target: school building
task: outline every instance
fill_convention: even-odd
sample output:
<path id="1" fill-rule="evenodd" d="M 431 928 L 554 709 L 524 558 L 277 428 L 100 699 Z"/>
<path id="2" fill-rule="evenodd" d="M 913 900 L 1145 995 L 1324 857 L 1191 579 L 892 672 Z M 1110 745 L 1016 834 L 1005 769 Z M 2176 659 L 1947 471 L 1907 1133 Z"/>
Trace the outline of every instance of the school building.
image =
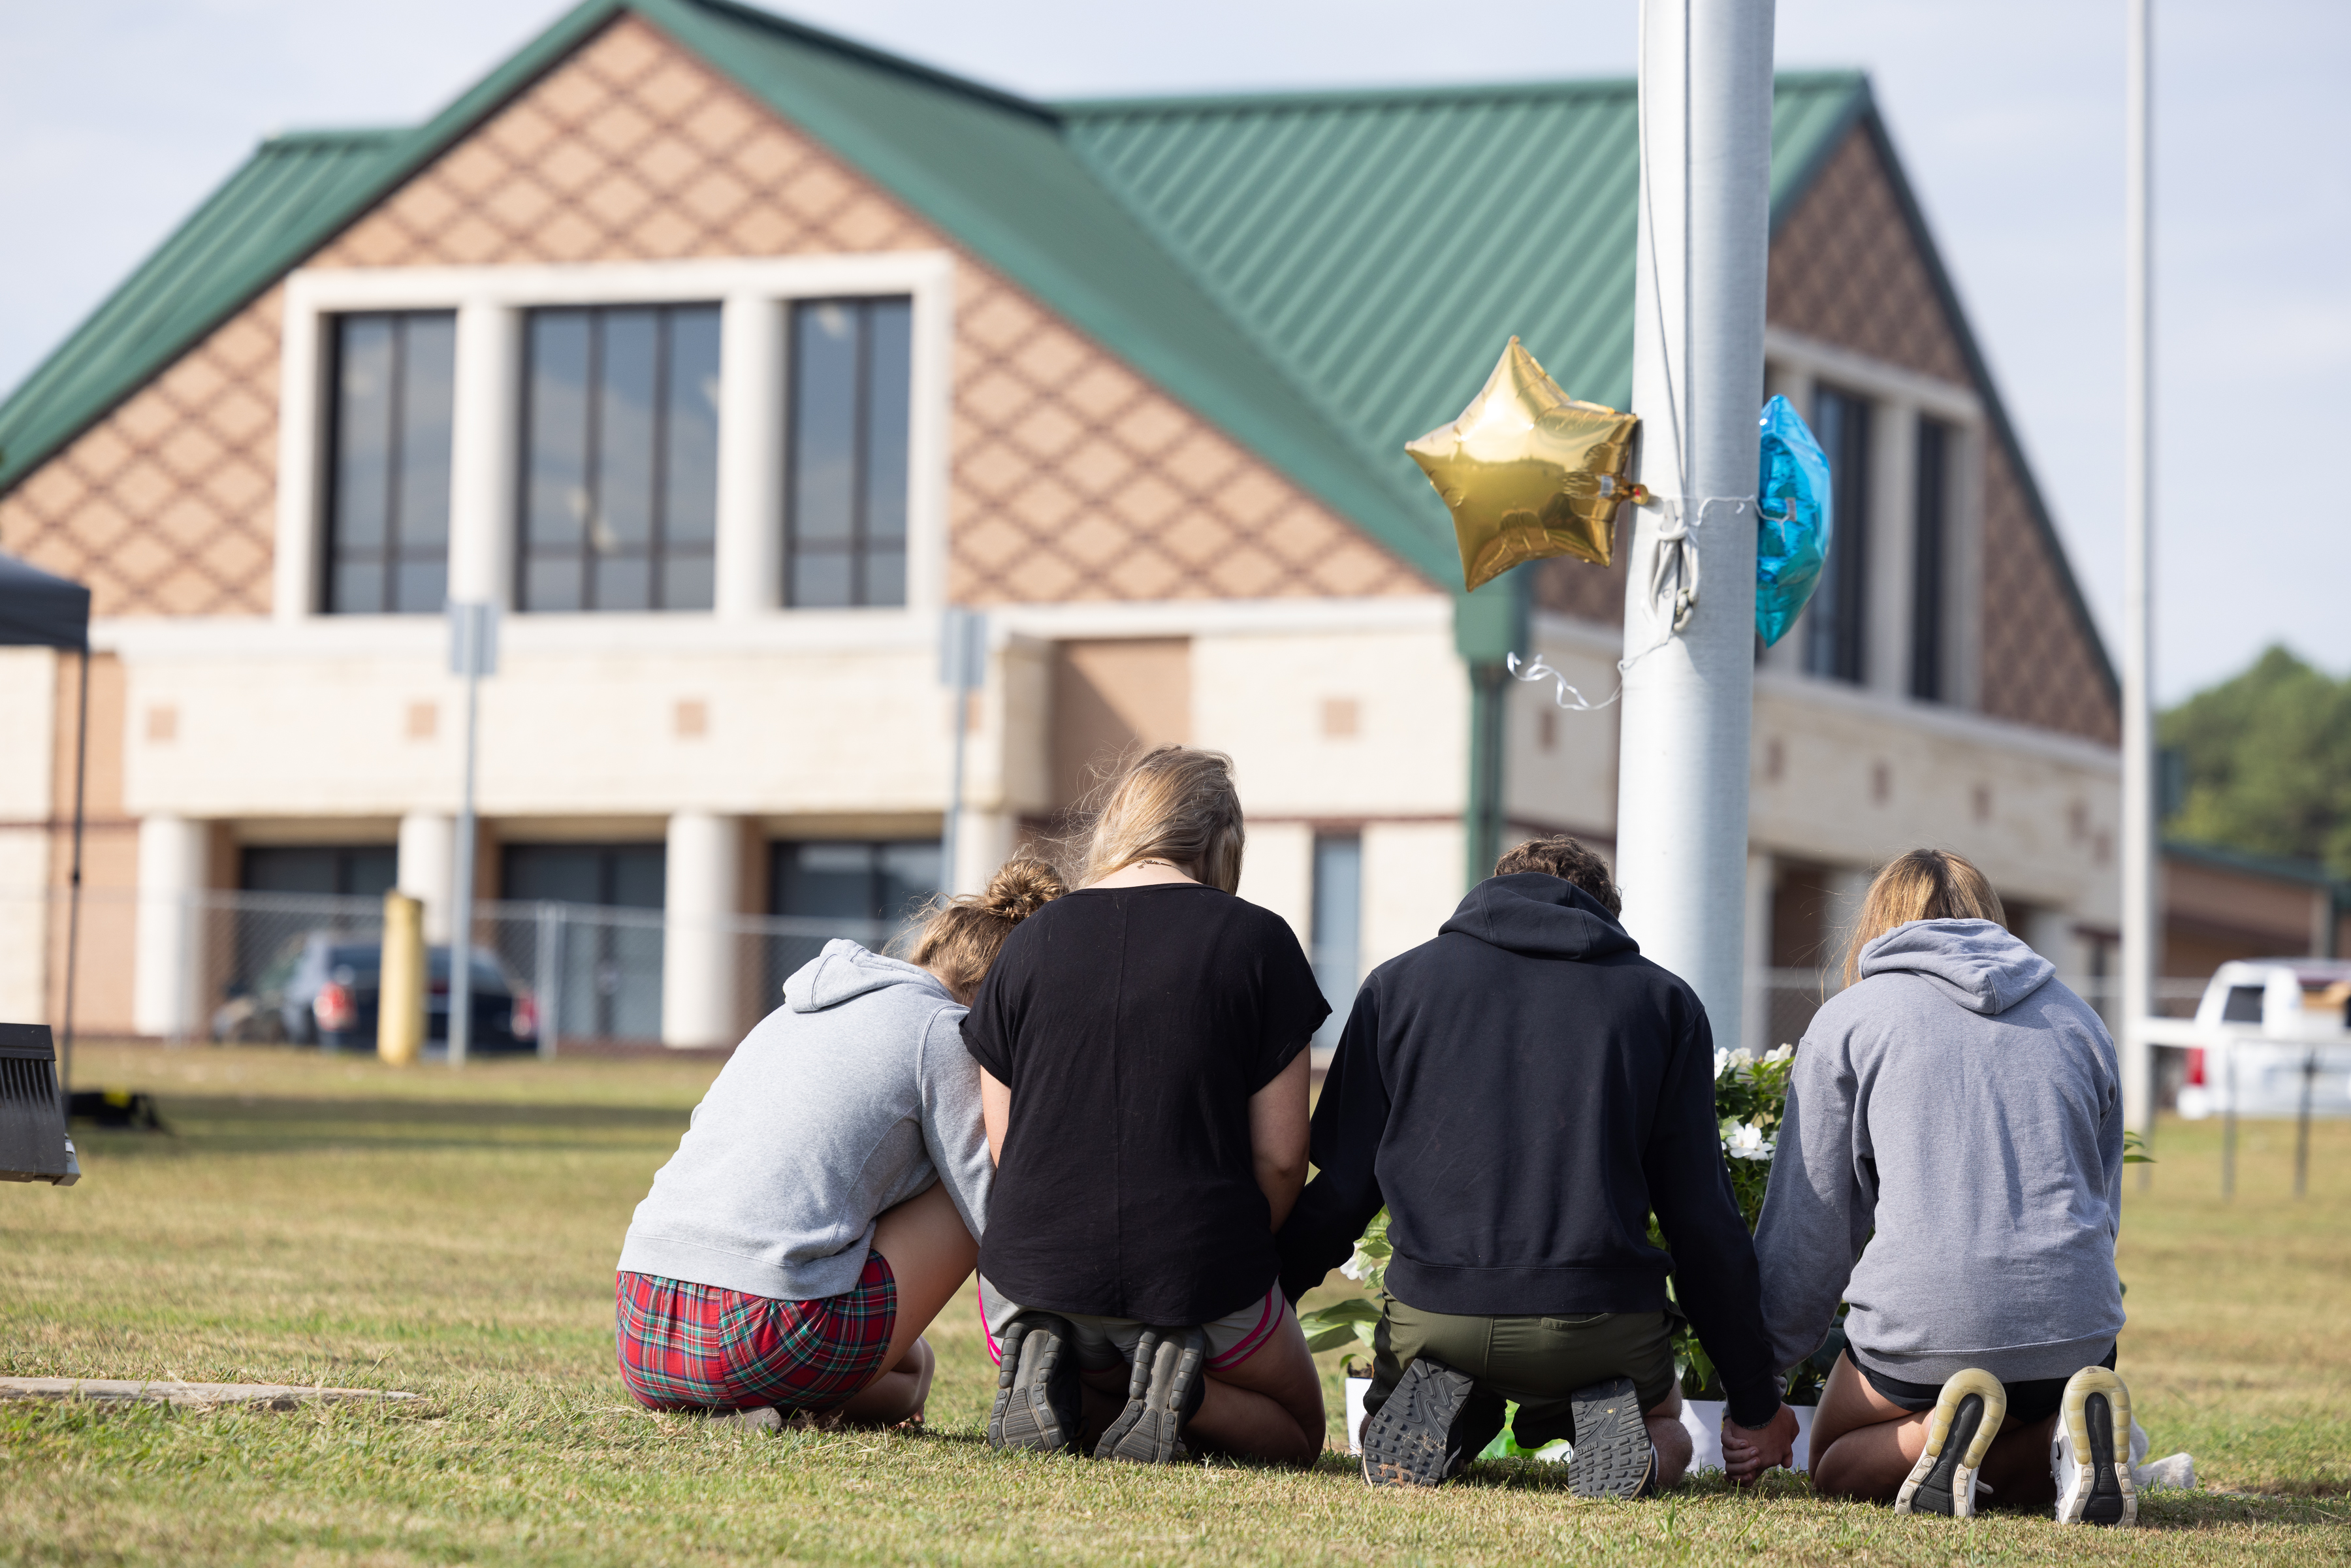
<path id="1" fill-rule="evenodd" d="M 711 1044 L 772 1000 L 716 933 L 751 917 L 887 921 L 944 881 L 966 887 L 1081 794 L 1093 764 L 1134 742 L 1186 741 L 1232 753 L 1250 817 L 1244 894 L 1290 918 L 1339 995 L 1370 965 L 1426 937 L 1510 835 L 1559 828 L 1609 844 L 1616 806 L 1616 709 L 1571 714 L 1503 671 L 1507 653 L 1541 653 L 1594 699 L 1615 688 L 1624 571 L 1550 560 L 1466 596 L 1445 510 L 1401 448 L 1459 412 L 1514 332 L 1572 393 L 1622 407 L 1629 401 L 1637 143 L 1630 80 L 1047 103 L 1014 97 L 723 0 L 588 0 L 421 127 L 292 132 L 266 141 L 0 407 L 0 549 L 93 589 L 89 888 L 78 1001 L 84 1029 L 195 1036 L 221 999 L 196 914 L 213 895 L 418 894 L 445 932 L 464 727 L 442 610 L 449 598 L 502 605 L 501 667 L 483 686 L 477 894 L 658 915 L 601 1031 Z M 2022 450 L 1861 74 L 1785 73 L 1775 94 L 1766 386 L 1804 411 L 1835 466 L 1837 542 L 1812 609 L 1758 664 L 1746 909 L 1757 974 L 1815 967 L 1851 894 L 1889 852 L 1938 843 L 1982 863 L 2028 938 L 2070 976 L 2103 973 L 2117 924 L 2117 685 Z M 53 1017 L 63 981 L 61 887 L 80 693 L 70 659 L 10 650 L 0 671 L 0 1018 Z M 986 681 L 958 716 L 936 678 L 943 609 L 987 612 Z M 967 826 L 952 875 L 938 858 L 956 722 L 965 726 Z M 1755 1006 L 1750 1043 L 1783 1026 Z"/>

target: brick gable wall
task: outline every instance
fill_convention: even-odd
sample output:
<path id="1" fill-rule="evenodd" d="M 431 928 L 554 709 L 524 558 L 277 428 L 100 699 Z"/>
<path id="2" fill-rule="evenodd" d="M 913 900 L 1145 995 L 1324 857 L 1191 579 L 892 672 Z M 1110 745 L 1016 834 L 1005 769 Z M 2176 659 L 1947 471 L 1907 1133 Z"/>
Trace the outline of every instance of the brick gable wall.
<path id="1" fill-rule="evenodd" d="M 982 263 L 959 255 L 952 398 L 949 593 L 978 602 L 1420 594 L 1433 590 L 1409 568 Z M 345 231 L 308 265 L 324 267 L 486 265 L 955 249 L 900 204 L 638 17 L 624 16 Z M 0 546 L 94 586 L 96 614 L 262 614 L 269 609 L 275 510 L 278 296 L 274 289 L 0 501 Z"/>
<path id="2" fill-rule="evenodd" d="M 1771 324 L 1953 384 L 1972 385 L 1965 353 L 1901 210 L 1896 190 L 1866 131 L 1856 126 L 1836 151 L 1771 246 L 1767 315 Z M 2115 745 L 2119 739 L 2119 711 L 2108 694 L 2092 638 L 2068 600 L 2059 559 L 2033 520 L 2024 483 L 2006 450 L 1988 441 L 1981 522 L 1984 555 L 1980 709 L 1990 716 Z M 1537 580 L 1536 601 L 1544 609 L 1621 626 L 1625 576 L 1622 558 L 1609 570 L 1563 559 L 1543 563 Z"/>

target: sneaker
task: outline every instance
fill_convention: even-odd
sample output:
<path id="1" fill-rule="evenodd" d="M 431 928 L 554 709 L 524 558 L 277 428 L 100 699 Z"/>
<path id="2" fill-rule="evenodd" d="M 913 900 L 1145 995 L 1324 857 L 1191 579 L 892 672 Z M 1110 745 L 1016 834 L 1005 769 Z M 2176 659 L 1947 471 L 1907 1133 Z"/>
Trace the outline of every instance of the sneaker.
<path id="1" fill-rule="evenodd" d="M 1074 1332 L 1069 1321 L 1048 1312 L 1021 1312 L 1008 1324 L 1001 1338 L 998 1387 L 987 1427 L 987 1444 L 993 1448 L 1059 1452 L 1075 1449 L 1082 1412 L 1082 1396 L 1073 1346 Z"/>
<path id="2" fill-rule="evenodd" d="M 2131 1450 L 2136 1437 L 2127 1386 L 2115 1371 L 2096 1366 L 2080 1369 L 2065 1385 L 2052 1452 L 2052 1467 L 2058 1491 L 2055 1517 L 2059 1522 L 2126 1527 L 2136 1523 L 2137 1500 Z"/>
<path id="3" fill-rule="evenodd" d="M 1927 1447 L 1898 1492 L 1894 1511 L 1967 1518 L 1974 1516 L 1980 1467 L 2005 1415 L 2008 1401 L 2003 1385 L 1993 1375 L 1978 1369 L 1964 1369 L 1946 1380 L 1928 1421 Z"/>
<path id="4" fill-rule="evenodd" d="M 1436 1487 L 1463 1471 L 1475 1455 L 1469 1419 L 1475 1381 L 1425 1354 L 1409 1365 L 1384 1405 L 1364 1422 L 1361 1439 L 1363 1470 L 1368 1485 Z"/>
<path id="5" fill-rule="evenodd" d="M 1132 1364 L 1128 1403 L 1099 1439 L 1093 1457 L 1155 1464 L 1181 1463 L 1190 1457 L 1181 1439 L 1182 1424 L 1195 1415 L 1205 1397 L 1208 1338 L 1199 1327 L 1145 1328 L 1138 1339 Z"/>
<path id="6" fill-rule="evenodd" d="M 1577 1497 L 1591 1499 L 1629 1499 L 1649 1495 L 1656 1490 L 1656 1457 L 1639 1407 L 1635 1383 L 1628 1377 L 1621 1377 L 1576 1391 L 1571 1397 L 1573 1433 L 1569 1468 L 1570 1491 Z"/>

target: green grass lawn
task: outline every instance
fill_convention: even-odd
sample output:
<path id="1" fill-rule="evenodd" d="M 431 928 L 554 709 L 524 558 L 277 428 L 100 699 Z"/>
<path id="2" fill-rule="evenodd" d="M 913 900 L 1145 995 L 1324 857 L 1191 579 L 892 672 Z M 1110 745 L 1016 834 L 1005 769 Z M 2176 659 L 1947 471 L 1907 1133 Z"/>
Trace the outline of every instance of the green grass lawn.
<path id="1" fill-rule="evenodd" d="M 1702 1479 L 1654 1503 L 1578 1504 L 1544 1466 L 1485 1466 L 1436 1494 L 1371 1493 L 1342 1454 L 1305 1475 L 1217 1465 L 1170 1471 L 992 1454 L 979 1438 L 993 1378 L 967 1297 L 930 1331 L 943 1361 L 925 1433 L 740 1434 L 635 1409 L 612 1370 L 611 1273 L 622 1229 L 713 1069 L 694 1061 L 477 1063 L 462 1073 L 266 1050 L 85 1050 L 80 1081 L 154 1089 L 175 1131 L 169 1136 L 84 1131 L 79 1187 L 0 1186 L 0 1374 L 349 1384 L 417 1391 L 414 1406 L 197 1414 L 20 1403 L 0 1406 L 0 1562 L 674 1562 L 723 1559 L 1531 1562 L 2273 1562 L 2351 1557 L 2351 1125 L 2319 1127 L 2310 1198 L 2290 1198 L 2291 1127 L 2249 1124 L 2236 1202 L 2218 1201 L 2217 1127 L 2165 1124 L 2151 1192 L 2131 1191 L 2122 1261 L 2132 1320 L 2120 1359 L 2158 1451 L 2191 1450 L 2207 1490 L 2150 1500 L 2142 1533 L 2063 1531 L 2043 1520 L 1993 1515 L 1967 1526 L 1814 1500 L 1802 1478 L 1778 1475 L 1754 1498 Z"/>

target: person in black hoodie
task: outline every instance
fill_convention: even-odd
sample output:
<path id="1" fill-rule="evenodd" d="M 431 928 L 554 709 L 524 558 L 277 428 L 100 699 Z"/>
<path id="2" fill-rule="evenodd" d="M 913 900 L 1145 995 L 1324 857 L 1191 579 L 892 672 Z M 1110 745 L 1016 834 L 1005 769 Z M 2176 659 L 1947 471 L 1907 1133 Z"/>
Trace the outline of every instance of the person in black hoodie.
<path id="1" fill-rule="evenodd" d="M 1323 1281 L 1384 1204 L 1392 1249 L 1361 1446 L 1370 1483 L 1434 1486 L 1457 1474 L 1499 1431 L 1505 1399 L 1519 1402 L 1514 1436 L 1526 1448 L 1571 1439 L 1570 1489 L 1585 1496 L 1637 1496 L 1677 1481 L 1691 1454 L 1669 1343 L 1667 1277 L 1719 1369 L 1729 1399 L 1724 1432 L 1759 1457 L 1749 1474 L 1792 1457 L 1795 1417 L 1782 1404 L 1761 1313 L 1756 1253 L 1729 1187 L 1713 1102 L 1713 1040 L 1706 1013 L 1688 985 L 1641 955 L 1617 918 L 1621 902 L 1604 863 L 1578 841 L 1559 834 L 1513 848 L 1429 941 L 1375 968 L 1359 991 L 1311 1120 L 1311 1160 L 1320 1169 L 1279 1234 L 1283 1292 L 1293 1301 Z M 1654 1211 L 1672 1253 L 1646 1240 Z"/>

